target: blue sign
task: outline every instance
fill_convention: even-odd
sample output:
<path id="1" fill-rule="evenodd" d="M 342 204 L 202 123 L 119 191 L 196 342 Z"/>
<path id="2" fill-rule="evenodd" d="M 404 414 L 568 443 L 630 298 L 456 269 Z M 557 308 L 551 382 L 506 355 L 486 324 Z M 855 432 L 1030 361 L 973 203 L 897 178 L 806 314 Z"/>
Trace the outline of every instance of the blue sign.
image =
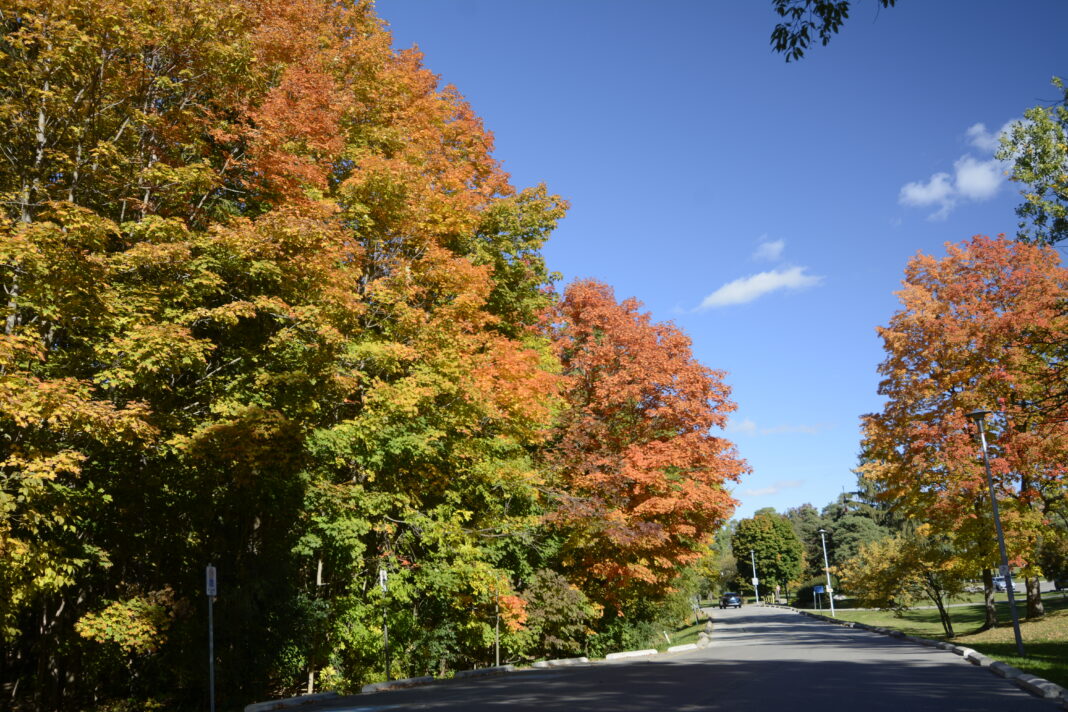
<path id="1" fill-rule="evenodd" d="M 813 587 L 813 591 L 817 594 L 821 594 L 825 593 L 825 587 L 822 585 L 818 585 Z"/>

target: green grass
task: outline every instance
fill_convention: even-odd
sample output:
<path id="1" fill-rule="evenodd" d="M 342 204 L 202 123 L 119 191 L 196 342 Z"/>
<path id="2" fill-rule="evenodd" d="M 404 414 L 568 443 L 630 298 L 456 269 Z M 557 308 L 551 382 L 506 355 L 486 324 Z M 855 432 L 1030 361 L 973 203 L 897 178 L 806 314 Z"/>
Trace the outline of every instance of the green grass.
<path id="1" fill-rule="evenodd" d="M 659 635 L 654 645 L 649 647 L 655 647 L 661 652 L 666 651 L 668 647 L 693 643 L 697 643 L 699 635 L 705 628 L 705 621 L 703 620 L 699 623 L 682 626 L 673 631 L 665 631 L 670 638 L 670 643 L 664 638 L 663 634 Z"/>
<path id="2" fill-rule="evenodd" d="M 980 632 L 984 619 L 983 605 L 973 605 L 950 608 L 949 612 L 956 636 L 953 640 L 955 644 L 970 647 L 986 655 L 1068 688 L 1068 600 L 1060 594 L 1051 594 L 1043 597 L 1046 613 L 1043 619 L 1035 621 L 1021 620 L 1021 632 L 1027 657 L 1017 657 L 1011 617 L 1007 602 L 998 601 L 998 615 L 1000 623 L 996 628 Z M 899 615 L 892 612 L 838 609 L 839 618 L 902 631 L 906 634 L 933 639 L 946 639 L 936 609 L 907 610 Z M 1018 610 L 1022 616 L 1025 609 L 1024 602 L 1017 598 Z"/>

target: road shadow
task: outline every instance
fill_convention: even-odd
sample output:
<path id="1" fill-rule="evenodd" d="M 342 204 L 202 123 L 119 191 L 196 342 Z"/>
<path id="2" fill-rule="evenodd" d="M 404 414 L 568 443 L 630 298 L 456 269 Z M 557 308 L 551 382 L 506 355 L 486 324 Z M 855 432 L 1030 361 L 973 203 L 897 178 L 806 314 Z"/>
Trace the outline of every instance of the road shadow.
<path id="1" fill-rule="evenodd" d="M 1028 696 L 1013 685 L 984 671 L 965 666 L 898 661 L 891 665 L 877 661 L 817 661 L 791 660 L 786 662 L 709 660 L 691 658 L 601 665 L 580 668 L 523 671 L 491 679 L 441 682 L 428 687 L 357 696 L 306 709 L 340 712 L 370 712 L 374 710 L 460 710 L 478 712 L 501 709 L 546 712 L 571 712 L 578 710 L 658 711 L 737 710 L 862 710 L 866 712 L 981 712 L 986 711 L 1053 712 L 1053 703 Z"/>

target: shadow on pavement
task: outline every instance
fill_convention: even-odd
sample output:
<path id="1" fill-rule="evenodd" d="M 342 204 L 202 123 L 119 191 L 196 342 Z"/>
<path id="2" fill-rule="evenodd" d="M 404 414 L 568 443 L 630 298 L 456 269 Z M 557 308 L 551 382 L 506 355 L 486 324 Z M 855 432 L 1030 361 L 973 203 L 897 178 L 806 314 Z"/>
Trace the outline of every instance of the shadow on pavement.
<path id="1" fill-rule="evenodd" d="M 900 662 L 890 666 L 876 662 L 808 661 L 796 660 L 783 662 L 680 659 L 651 661 L 546 671 L 523 671 L 499 678 L 438 683 L 429 687 L 350 697 L 308 709 L 360 712 L 382 709 L 461 710 L 537 710 L 541 712 L 584 710 L 682 710 L 861 710 L 865 712 L 1004 711 L 1054 710 L 1053 703 L 1029 696 L 1007 682 L 984 671 L 958 666 Z"/>

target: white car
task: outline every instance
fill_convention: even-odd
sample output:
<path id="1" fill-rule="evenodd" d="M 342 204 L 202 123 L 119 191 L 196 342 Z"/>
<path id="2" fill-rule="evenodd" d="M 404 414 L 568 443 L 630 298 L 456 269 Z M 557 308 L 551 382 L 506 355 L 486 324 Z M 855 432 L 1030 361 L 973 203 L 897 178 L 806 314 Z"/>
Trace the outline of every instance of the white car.
<path id="1" fill-rule="evenodd" d="M 994 576 L 993 580 L 995 591 L 1000 592 L 1006 592 L 1007 590 L 1006 578 L 1002 576 Z M 1016 581 L 1012 581 L 1012 589 L 1014 593 L 1017 591 Z"/>

